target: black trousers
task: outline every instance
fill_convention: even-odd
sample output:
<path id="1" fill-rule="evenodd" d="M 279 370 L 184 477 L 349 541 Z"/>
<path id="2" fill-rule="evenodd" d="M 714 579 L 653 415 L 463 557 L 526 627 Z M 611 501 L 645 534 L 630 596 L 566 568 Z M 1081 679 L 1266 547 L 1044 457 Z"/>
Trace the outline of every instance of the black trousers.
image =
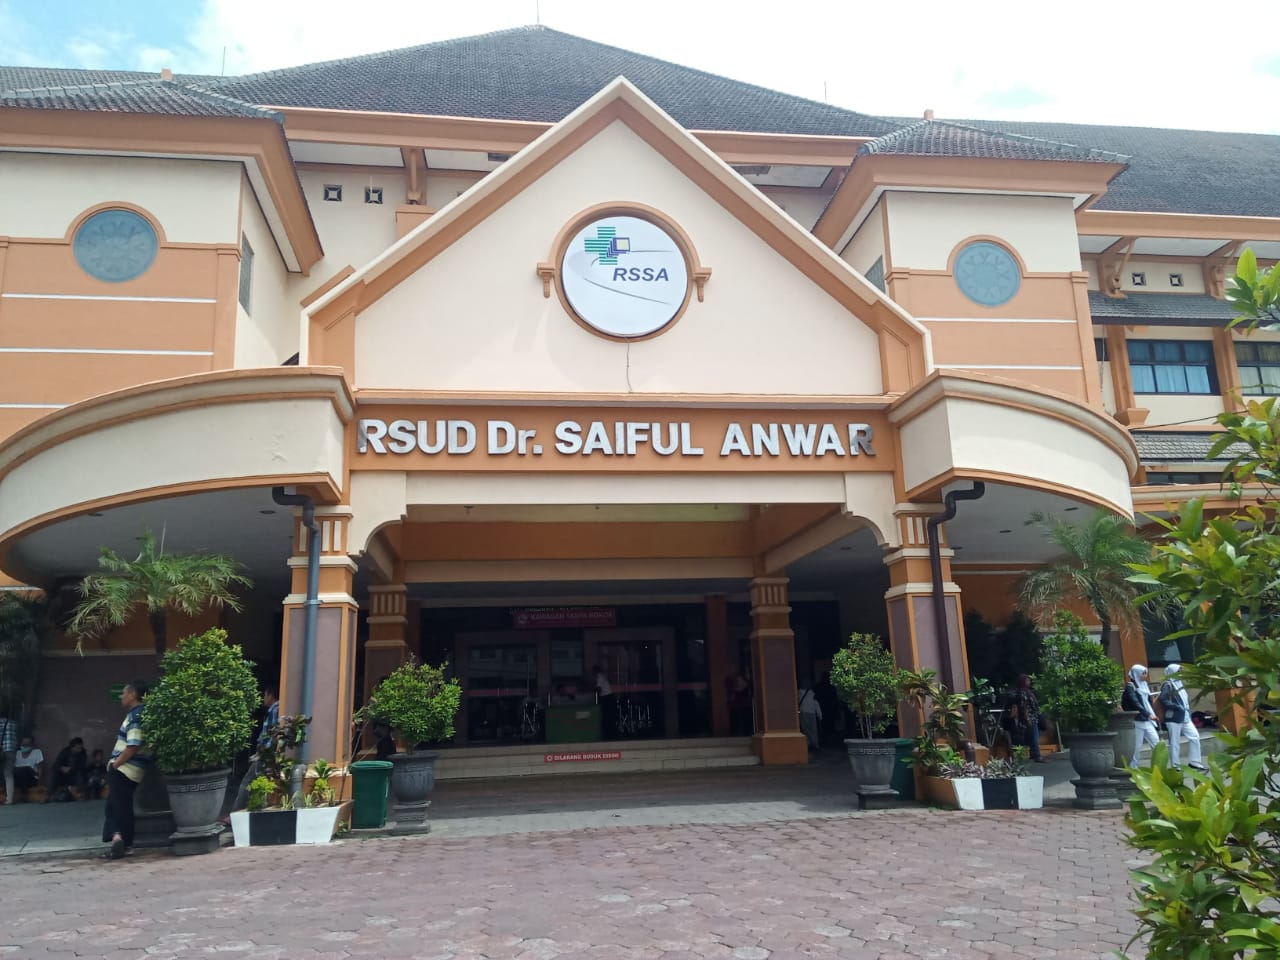
<path id="1" fill-rule="evenodd" d="M 105 802 L 105 817 L 103 831 L 103 842 L 110 842 L 117 831 L 121 836 L 126 847 L 132 846 L 134 841 L 134 814 L 133 799 L 137 784 L 118 770 L 112 769 L 108 775 L 109 792 Z"/>

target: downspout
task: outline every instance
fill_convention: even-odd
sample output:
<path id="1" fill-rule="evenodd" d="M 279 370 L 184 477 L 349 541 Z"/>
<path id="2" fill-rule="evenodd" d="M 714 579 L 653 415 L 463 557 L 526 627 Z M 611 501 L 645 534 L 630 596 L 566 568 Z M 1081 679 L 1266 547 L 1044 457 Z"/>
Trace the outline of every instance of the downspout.
<path id="1" fill-rule="evenodd" d="M 957 501 L 971 501 L 980 499 L 985 493 L 985 482 L 974 481 L 972 489 L 965 491 L 952 491 L 944 496 L 944 511 L 929 518 L 927 524 L 930 562 L 932 579 L 932 604 L 943 675 L 950 682 L 954 678 L 948 622 L 946 612 L 939 535 L 939 526 L 957 516 Z"/>
<path id="2" fill-rule="evenodd" d="M 301 713 L 309 717 L 312 713 L 315 652 L 319 605 L 320 530 L 315 518 L 315 505 L 312 498 L 304 495 L 286 494 L 284 487 L 274 487 L 271 492 L 274 502 L 283 506 L 300 506 L 302 510 L 302 522 L 308 533 L 308 567 L 304 625 Z M 300 758 L 305 761 L 309 756 L 309 741 L 304 741 L 300 749 Z"/>

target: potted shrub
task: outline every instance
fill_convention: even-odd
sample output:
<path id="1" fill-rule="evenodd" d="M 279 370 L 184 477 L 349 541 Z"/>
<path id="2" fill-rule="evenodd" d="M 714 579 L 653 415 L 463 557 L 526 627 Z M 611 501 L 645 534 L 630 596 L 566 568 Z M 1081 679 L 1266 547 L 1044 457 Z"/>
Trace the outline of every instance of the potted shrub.
<path id="1" fill-rule="evenodd" d="M 185 638 L 162 658 L 160 679 L 144 701 L 143 724 L 156 766 L 165 773 L 168 793 L 176 827 L 175 840 L 213 837 L 235 754 L 253 733 L 253 712 L 259 701 L 255 678 L 238 645 L 228 645 L 226 632 L 216 628 Z M 204 852 L 201 848 L 183 852 Z"/>
<path id="2" fill-rule="evenodd" d="M 906 702 L 922 713 L 922 733 L 915 740 L 910 762 L 917 772 L 918 782 L 917 795 L 941 804 L 966 809 L 981 809 L 981 770 L 975 763 L 966 759 L 962 751 L 969 747 L 966 709 L 970 699 L 970 694 L 952 692 L 937 677 L 936 670 L 923 670 L 918 672 L 900 671 L 901 691 Z"/>
<path id="3" fill-rule="evenodd" d="M 1045 637 L 1042 670 L 1036 681 L 1043 707 L 1058 725 L 1078 779 L 1073 781 L 1076 789 L 1075 806 L 1086 809 L 1117 808 L 1121 805 L 1111 778 L 1116 732 L 1107 729 L 1123 689 L 1123 668 L 1109 657 L 1101 645 L 1089 637 L 1079 617 L 1064 611 L 1056 613 L 1053 632 Z"/>
<path id="4" fill-rule="evenodd" d="M 334 835 L 343 804 L 331 783 L 331 778 L 343 776 L 324 759 L 317 759 L 302 777 L 294 777 L 299 773 L 296 753 L 305 740 L 310 719 L 304 715 L 283 718 L 267 732 L 267 741 L 258 748 L 258 764 L 262 774 L 249 784 L 247 808 L 230 814 L 236 846 L 328 843 Z"/>
<path id="5" fill-rule="evenodd" d="M 455 679 L 446 680 L 442 669 L 410 659 L 381 682 L 357 717 L 358 722 L 381 722 L 386 724 L 407 749 L 389 756 L 392 764 L 391 790 L 395 801 L 392 817 L 397 832 L 425 832 L 431 828 L 426 821 L 430 794 L 434 785 L 434 763 L 439 754 L 420 747 L 449 739 L 454 733 L 453 721 L 461 701 L 461 689 Z"/>
<path id="6" fill-rule="evenodd" d="M 1015 778 L 1017 805 L 1018 809 L 1038 809 L 1043 808 L 1044 776 L 1029 774 L 1029 749 L 1019 745 L 1013 749 L 1009 764 Z"/>
<path id="7" fill-rule="evenodd" d="M 860 737 L 844 740 L 855 781 L 855 789 L 862 804 L 871 796 L 896 797 L 897 793 L 890 785 L 894 769 L 895 741 L 886 739 L 876 739 L 875 735 L 883 732 L 892 718 L 900 698 L 900 677 L 893 655 L 876 635 L 854 633 L 832 659 L 830 680 L 840 698 L 856 715 Z"/>

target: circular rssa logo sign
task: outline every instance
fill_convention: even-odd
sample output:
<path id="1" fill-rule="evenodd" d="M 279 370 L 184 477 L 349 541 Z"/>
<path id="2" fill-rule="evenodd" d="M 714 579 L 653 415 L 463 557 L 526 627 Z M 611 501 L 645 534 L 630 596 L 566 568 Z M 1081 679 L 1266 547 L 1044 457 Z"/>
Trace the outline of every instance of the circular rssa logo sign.
<path id="1" fill-rule="evenodd" d="M 636 338 L 656 333 L 673 320 L 682 307 L 688 294 L 689 278 L 685 257 L 673 238 L 658 225 L 637 217 L 621 215 L 595 219 L 575 234 L 564 254 L 561 269 L 562 290 L 570 305 L 581 320 L 602 334 L 622 338 Z"/>

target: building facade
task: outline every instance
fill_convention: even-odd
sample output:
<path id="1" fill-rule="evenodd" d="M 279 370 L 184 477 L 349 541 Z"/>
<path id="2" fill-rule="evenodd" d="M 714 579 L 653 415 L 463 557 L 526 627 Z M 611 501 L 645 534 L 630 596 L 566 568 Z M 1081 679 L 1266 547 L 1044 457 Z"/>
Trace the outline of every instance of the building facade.
<path id="1" fill-rule="evenodd" d="M 1206 460 L 1213 417 L 1246 396 L 1280 393 L 1280 336 L 1232 332 L 1222 286 L 1245 244 L 1267 263 L 1280 255 L 1280 137 L 1104 127 L 880 119 L 801 100 L 536 27 L 233 79 L 0 67 L 0 567 L 11 581 L 57 592 L 92 568 L 100 545 L 125 550 L 143 527 L 163 532 L 167 549 L 225 551 L 245 563 L 257 586 L 227 627 L 268 675 L 279 675 L 286 709 L 314 715 L 314 756 L 349 756 L 351 710 L 371 685 L 411 654 L 449 665 L 466 689 L 460 743 L 747 734 L 763 763 L 804 762 L 795 696 L 853 628 L 886 634 L 901 665 L 937 669 L 955 689 L 968 685 L 962 611 L 1007 619 L 1017 575 L 1053 556 L 1028 515 L 1106 509 L 1131 516 L 1216 487 L 1217 467 Z M 89 736 L 110 721 L 109 683 L 155 670 L 142 624 L 74 653 L 67 640 L 48 651 L 40 727 Z M 569 729 L 599 693 L 601 675 L 610 693 L 588 732 Z M 1145 661 L 1141 638 L 1126 637 L 1121 656 Z M 963 494 L 952 519 L 936 523 L 949 493 Z M 309 580 L 319 609 L 308 630 Z"/>

